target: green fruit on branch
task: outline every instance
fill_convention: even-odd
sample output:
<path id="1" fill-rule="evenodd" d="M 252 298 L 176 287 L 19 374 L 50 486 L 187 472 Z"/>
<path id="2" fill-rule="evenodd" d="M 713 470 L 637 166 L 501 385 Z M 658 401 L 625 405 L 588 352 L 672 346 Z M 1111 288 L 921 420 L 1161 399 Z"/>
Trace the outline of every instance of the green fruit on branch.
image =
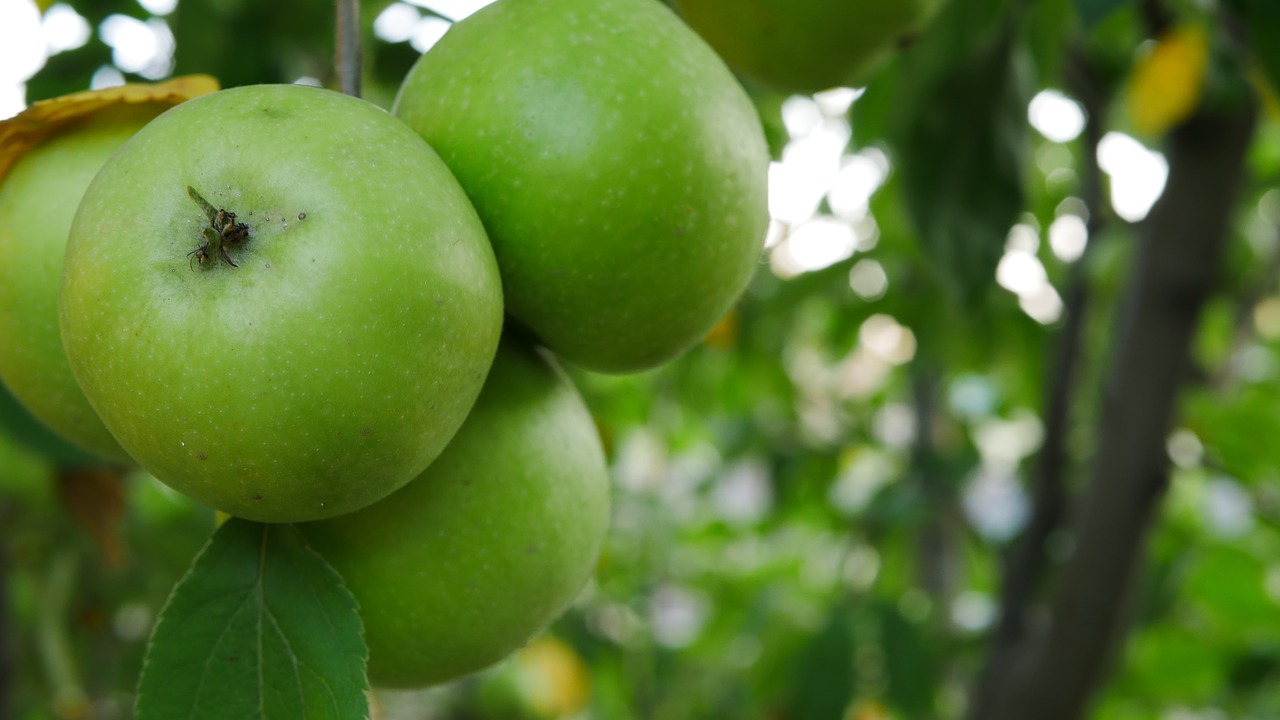
<path id="1" fill-rule="evenodd" d="M 70 234 L 60 299 L 62 333 L 73 372 L 106 426 L 138 463 L 168 485 L 228 514 L 266 522 L 303 521 L 350 512 L 385 496 L 422 472 L 460 426 L 482 386 L 500 335 L 502 300 L 496 264 L 476 213 L 444 164 L 409 128 L 371 104 L 333 92 L 298 86 L 251 86 L 214 93 L 178 106 L 145 127 L 106 164 L 85 193 Z"/>
<path id="2" fill-rule="evenodd" d="M 684 19 L 710 43 L 733 69 L 744 76 L 784 92 L 812 93 L 838 86 L 859 86 L 867 84 L 875 71 L 929 22 L 945 0 L 672 0 Z"/>
<path id="3" fill-rule="evenodd" d="M 110 461 L 129 462 L 129 458 L 97 416 L 77 384 L 67 361 L 59 333 L 57 295 L 67 238 L 78 203 L 95 174 L 120 145 L 167 108 L 189 97 L 217 90 L 216 82 L 205 76 L 190 76 L 159 85 L 136 85 L 86 92 L 40 102 L 0 125 L 0 255 L 0 378 L 29 412 L 72 443 Z"/>
<path id="4" fill-rule="evenodd" d="M 697 342 L 739 297 L 757 265 L 767 226 L 766 176 L 769 159 L 758 116 L 745 92 L 715 53 L 667 8 L 652 0 L 500 0 L 456 24 L 413 68 L 399 91 L 394 111 L 437 149 L 468 192 L 489 232 L 501 269 L 509 314 L 531 328 L 548 347 L 572 363 L 603 372 L 633 372 L 668 362 Z"/>
<path id="5" fill-rule="evenodd" d="M 369 649 L 369 678 L 376 687 L 419 687 L 448 681 L 488 666 L 516 650 L 565 609 L 591 574 L 607 529 L 609 509 L 607 471 L 596 428 L 577 391 L 546 356 L 506 338 L 474 410 L 446 450 L 420 477 L 387 499 L 349 515 L 299 526 L 314 548 L 336 568 L 359 603 Z"/>

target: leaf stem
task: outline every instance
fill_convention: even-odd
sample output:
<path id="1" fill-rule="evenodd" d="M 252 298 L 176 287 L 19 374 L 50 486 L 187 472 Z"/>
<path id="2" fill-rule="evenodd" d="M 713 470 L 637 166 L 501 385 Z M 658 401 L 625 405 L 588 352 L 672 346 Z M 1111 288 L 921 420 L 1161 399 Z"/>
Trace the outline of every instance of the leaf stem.
<path id="1" fill-rule="evenodd" d="M 51 560 L 42 581 L 36 624 L 36 641 L 39 655 L 47 681 L 53 690 L 55 715 L 62 718 L 83 717 L 88 701 L 77 673 L 75 659 L 67 629 L 68 613 L 71 599 L 74 594 L 80 559 L 73 550 L 65 550 L 56 554 Z"/>

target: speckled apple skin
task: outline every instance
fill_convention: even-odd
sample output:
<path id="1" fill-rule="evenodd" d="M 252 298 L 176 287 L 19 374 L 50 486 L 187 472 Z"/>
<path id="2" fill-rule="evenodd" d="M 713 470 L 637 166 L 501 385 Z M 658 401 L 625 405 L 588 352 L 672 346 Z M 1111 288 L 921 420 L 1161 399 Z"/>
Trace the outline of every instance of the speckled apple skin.
<path id="1" fill-rule="evenodd" d="M 439 157 L 406 126 L 373 105 L 326 90 L 296 86 L 253 86 L 226 90 L 191 100 L 163 114 L 126 143 L 93 179 L 70 231 L 59 304 L 63 340 L 75 375 L 108 429 L 146 470 L 181 492 L 233 515 L 266 522 L 303 521 L 349 512 L 386 496 L 421 472 L 459 428 L 481 388 L 500 335 L 503 303 L 496 264 L 475 211 Z M 220 261 L 206 270 L 192 257 L 210 220 L 188 194 L 188 186 L 249 225 L 248 240 L 230 253 L 238 268 Z"/>
<path id="2" fill-rule="evenodd" d="M 891 55 L 934 16 L 945 0 L 672 0 L 672 5 L 723 57 L 730 67 L 745 76 L 783 92 L 809 94 L 839 86 L 863 86 Z"/>
<path id="3" fill-rule="evenodd" d="M 131 463 L 127 455 L 99 419 L 76 382 L 64 352 L 59 329 L 57 297 L 68 234 L 80 199 L 97 171 L 122 144 L 170 104 L 122 105 L 98 112 L 27 152 L 0 182 L 0 379 L 36 418 L 74 444 L 110 461 Z"/>
<path id="4" fill-rule="evenodd" d="M 456 24 L 412 69 L 400 89 L 393 111 L 436 147 L 468 192 L 490 234 L 502 273 L 508 312 L 533 330 L 549 348 L 575 364 L 602 372 L 635 372 L 667 362 L 696 343 L 740 296 L 758 263 L 767 226 L 767 149 L 757 113 L 740 85 L 713 51 L 673 13 L 655 0 L 500 0 Z"/>
<path id="5" fill-rule="evenodd" d="M 609 490 L 607 470 L 597 430 L 578 393 L 547 357 L 512 339 L 504 339 L 485 387 L 466 423 L 440 457 L 420 477 L 390 497 L 354 514 L 298 526 L 316 550 L 338 570 L 359 604 L 369 650 L 369 681 L 379 687 L 422 687 L 452 680 L 486 667 L 521 647 L 567 607 L 592 573 L 609 524 Z"/>

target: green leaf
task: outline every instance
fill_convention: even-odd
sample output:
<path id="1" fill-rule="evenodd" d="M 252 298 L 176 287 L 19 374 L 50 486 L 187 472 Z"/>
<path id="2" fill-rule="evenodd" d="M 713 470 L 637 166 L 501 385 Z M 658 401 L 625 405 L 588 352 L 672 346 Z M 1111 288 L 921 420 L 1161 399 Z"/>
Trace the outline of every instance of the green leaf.
<path id="1" fill-rule="evenodd" d="M 761 87 L 747 84 L 746 88 L 758 111 L 771 157 L 775 161 L 781 159 L 782 153 L 790 138 L 782 117 L 782 105 L 790 96 Z"/>
<path id="2" fill-rule="evenodd" d="M 1040 86 L 1054 87 L 1063 82 L 1063 68 L 1068 44 L 1076 34 L 1069 31 L 1075 21 L 1072 0 L 1041 0 L 1032 4 L 1028 11 L 1027 26 L 1025 33 L 1031 56 L 1037 69 L 1036 77 Z"/>
<path id="3" fill-rule="evenodd" d="M 1135 0 L 1074 0 L 1078 12 L 1086 27 L 1090 27 L 1124 6 L 1134 4 Z"/>
<path id="4" fill-rule="evenodd" d="M 1280 4 L 1272 0 L 1231 0 L 1244 22 L 1253 52 L 1262 70 L 1273 88 L 1280 88 Z"/>
<path id="5" fill-rule="evenodd" d="M 219 528 L 172 594 L 152 636 L 140 682 L 136 713 L 138 720 L 173 720 L 180 717 L 202 720 L 344 720 L 368 717 L 366 651 L 356 603 L 335 571 L 307 546 L 293 526 L 260 524 L 234 518 Z"/>
<path id="6" fill-rule="evenodd" d="M 928 642 L 918 626 L 905 618 L 894 604 L 883 603 L 879 606 L 882 642 L 887 680 L 887 698 L 892 706 L 901 711 L 905 718 L 929 718 L 936 717 L 935 697 L 938 680 L 937 664 L 930 650 Z"/>
<path id="7" fill-rule="evenodd" d="M 1267 592 L 1268 563 L 1251 553 L 1234 546 L 1204 543 L 1191 569 L 1184 590 L 1187 604 L 1201 610 L 1203 619 L 1214 622 L 1219 633 L 1257 638 L 1267 635 L 1274 637 L 1275 622 L 1280 613 L 1280 608 Z"/>
<path id="8" fill-rule="evenodd" d="M 1127 672 L 1133 682 L 1146 694 L 1197 704 L 1209 702 L 1223 689 L 1226 663 L 1221 651 L 1209 638 L 1181 627 L 1162 624 L 1144 629 L 1129 641 L 1126 660 Z"/>
<path id="9" fill-rule="evenodd" d="M 1199 436 L 1213 467 L 1248 484 L 1269 481 L 1280 472 L 1280 460 L 1273 453 L 1259 452 L 1257 438 L 1280 432 L 1280 390 L 1273 382 L 1242 386 L 1228 396 L 1205 389 L 1189 393 L 1185 402 L 1185 424 Z"/>
<path id="10" fill-rule="evenodd" d="M 850 621 L 851 609 L 846 603 L 836 603 L 830 610 L 825 626 L 816 633 L 801 650 L 794 666 L 794 672 L 787 704 L 787 717 L 802 718 L 809 720 L 838 720 L 844 716 L 845 710 L 855 693 L 854 670 L 855 640 Z"/>
<path id="11" fill-rule="evenodd" d="M 1029 94 L 1021 69 L 1013 23 L 1006 17 L 984 43 L 958 37 L 950 27 L 931 37 L 909 67 L 903 67 L 900 131 L 891 138 L 899 166 L 905 205 L 931 263 L 943 282 L 970 305 L 977 305 L 994 282 L 995 269 L 1003 253 L 1007 233 L 1027 205 L 1023 176 L 1030 140 L 1025 117 Z"/>

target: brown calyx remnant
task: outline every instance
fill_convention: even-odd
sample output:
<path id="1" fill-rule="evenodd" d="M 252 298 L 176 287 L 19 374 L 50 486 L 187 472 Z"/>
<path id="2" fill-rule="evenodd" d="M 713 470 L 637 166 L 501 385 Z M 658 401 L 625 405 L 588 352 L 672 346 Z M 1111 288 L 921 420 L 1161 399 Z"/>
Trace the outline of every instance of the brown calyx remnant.
<path id="1" fill-rule="evenodd" d="M 202 228 L 202 237 L 205 243 L 189 254 L 205 269 L 212 268 L 219 258 L 235 268 L 239 265 L 228 255 L 228 248 L 240 247 L 249 236 L 249 226 L 242 222 L 237 222 L 237 215 L 224 209 L 214 208 L 194 187 L 188 186 L 187 193 L 198 204 L 209 220 L 209 225 Z"/>

